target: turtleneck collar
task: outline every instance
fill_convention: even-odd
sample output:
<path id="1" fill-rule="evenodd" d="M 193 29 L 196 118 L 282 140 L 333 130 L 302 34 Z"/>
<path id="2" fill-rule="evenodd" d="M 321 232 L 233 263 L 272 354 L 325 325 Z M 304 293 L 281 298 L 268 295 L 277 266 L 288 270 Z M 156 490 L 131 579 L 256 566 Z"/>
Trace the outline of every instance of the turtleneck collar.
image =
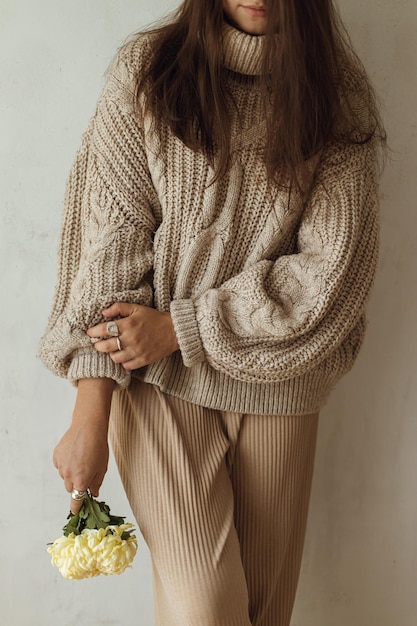
<path id="1" fill-rule="evenodd" d="M 252 35 L 239 30 L 230 25 L 225 23 L 223 30 L 224 63 L 227 68 L 235 72 L 248 75 L 257 75 L 261 74 L 261 64 L 262 48 L 264 44 L 265 37 Z"/>

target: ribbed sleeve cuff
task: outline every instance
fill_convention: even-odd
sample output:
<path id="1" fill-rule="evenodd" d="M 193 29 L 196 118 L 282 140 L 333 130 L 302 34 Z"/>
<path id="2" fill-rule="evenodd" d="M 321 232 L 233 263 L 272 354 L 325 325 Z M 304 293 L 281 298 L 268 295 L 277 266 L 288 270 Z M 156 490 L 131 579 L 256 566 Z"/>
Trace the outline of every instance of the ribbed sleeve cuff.
<path id="1" fill-rule="evenodd" d="M 72 359 L 68 372 L 68 380 L 75 385 L 78 380 L 86 378 L 108 378 L 113 379 L 120 388 L 125 388 L 129 385 L 131 378 L 130 372 L 125 370 L 121 365 L 113 362 L 107 353 L 98 353 L 94 348 L 78 349 Z"/>
<path id="2" fill-rule="evenodd" d="M 171 301 L 170 310 L 184 365 L 190 367 L 204 360 L 205 356 L 203 346 L 201 340 L 197 322 L 194 304 L 191 299 Z"/>

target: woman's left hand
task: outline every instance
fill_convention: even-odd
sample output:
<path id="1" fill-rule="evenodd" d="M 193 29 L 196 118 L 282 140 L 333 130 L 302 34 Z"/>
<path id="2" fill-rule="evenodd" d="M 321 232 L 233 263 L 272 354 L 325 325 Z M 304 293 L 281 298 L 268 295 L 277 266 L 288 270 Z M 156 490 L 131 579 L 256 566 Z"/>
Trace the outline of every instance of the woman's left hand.
<path id="1" fill-rule="evenodd" d="M 115 321 L 119 330 L 119 337 L 109 337 L 106 321 L 88 329 L 87 333 L 90 338 L 96 339 L 94 346 L 97 351 L 109 353 L 111 358 L 115 363 L 119 363 L 127 370 L 133 370 L 157 361 L 171 354 L 179 349 L 178 343 L 170 313 L 162 312 L 152 308 L 136 304 L 124 303 L 116 303 L 103 311 L 103 315 L 108 318 L 122 318 Z"/>

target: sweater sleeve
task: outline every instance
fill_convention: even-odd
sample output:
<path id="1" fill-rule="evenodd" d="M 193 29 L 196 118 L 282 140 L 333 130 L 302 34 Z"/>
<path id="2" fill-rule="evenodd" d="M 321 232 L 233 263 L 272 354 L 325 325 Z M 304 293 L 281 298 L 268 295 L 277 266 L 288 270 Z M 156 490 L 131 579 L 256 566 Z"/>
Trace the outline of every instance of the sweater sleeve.
<path id="1" fill-rule="evenodd" d="M 216 289 L 210 289 L 197 298 L 172 302 L 171 311 L 185 365 L 190 366 L 206 359 L 215 368 L 239 380 L 250 382 L 274 382 L 302 375 L 330 356 L 355 329 L 362 328 L 365 304 L 373 282 L 378 255 L 378 226 L 376 148 L 372 141 L 366 144 L 343 145 L 335 144 L 325 150 L 316 171 L 314 184 L 299 227 L 296 252 L 274 260 L 260 259 Z"/>
<path id="2" fill-rule="evenodd" d="M 118 364 L 114 364 L 108 354 L 97 353 L 85 332 L 89 327 L 103 321 L 102 310 L 117 301 L 132 302 L 151 306 L 153 299 L 151 276 L 153 261 L 153 234 L 160 209 L 147 164 L 142 128 L 133 110 L 132 73 L 128 63 L 129 49 L 127 45 L 121 52 L 110 70 L 94 116 L 86 132 L 68 179 L 64 208 L 64 216 L 59 255 L 58 281 L 53 305 L 46 332 L 41 342 L 40 358 L 54 373 L 68 378 L 73 382 L 85 377 L 110 377 L 123 387 L 129 383 L 130 374 Z"/>

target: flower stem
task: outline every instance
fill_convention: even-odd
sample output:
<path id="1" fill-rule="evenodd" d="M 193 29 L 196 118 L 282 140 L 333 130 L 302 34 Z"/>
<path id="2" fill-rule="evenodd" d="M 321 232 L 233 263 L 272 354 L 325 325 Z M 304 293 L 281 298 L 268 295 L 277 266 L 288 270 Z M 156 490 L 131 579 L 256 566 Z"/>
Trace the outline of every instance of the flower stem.
<path id="1" fill-rule="evenodd" d="M 125 523 L 123 517 L 111 515 L 109 506 L 104 502 L 99 502 L 92 497 L 89 493 L 87 493 L 80 511 L 75 515 L 70 513 L 67 519 L 69 520 L 63 529 L 65 537 L 71 534 L 80 535 L 85 528 L 90 529 L 100 529 L 109 526 L 119 526 Z"/>

